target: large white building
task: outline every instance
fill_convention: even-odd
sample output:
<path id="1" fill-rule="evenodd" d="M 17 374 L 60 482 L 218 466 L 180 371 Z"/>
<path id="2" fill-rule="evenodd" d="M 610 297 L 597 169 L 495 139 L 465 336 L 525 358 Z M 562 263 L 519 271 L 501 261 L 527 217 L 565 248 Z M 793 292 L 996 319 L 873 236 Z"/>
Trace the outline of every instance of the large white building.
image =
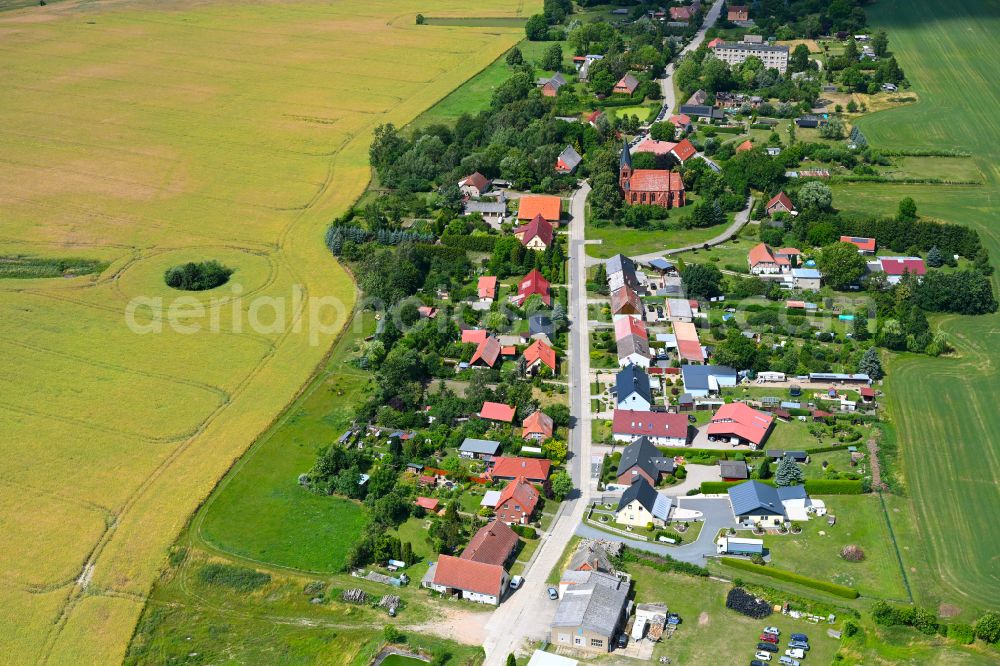
<path id="1" fill-rule="evenodd" d="M 789 50 L 787 46 L 740 42 L 725 42 L 715 46 L 714 51 L 715 57 L 731 65 L 737 65 L 743 63 L 748 57 L 757 57 L 762 61 L 765 67 L 769 69 L 773 68 L 784 74 L 787 69 L 789 54 Z"/>

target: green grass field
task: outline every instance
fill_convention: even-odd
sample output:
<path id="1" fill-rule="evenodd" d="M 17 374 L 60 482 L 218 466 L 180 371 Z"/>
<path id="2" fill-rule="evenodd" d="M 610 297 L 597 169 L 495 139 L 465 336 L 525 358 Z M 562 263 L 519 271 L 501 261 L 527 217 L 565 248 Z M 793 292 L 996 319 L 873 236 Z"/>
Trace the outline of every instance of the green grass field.
<path id="1" fill-rule="evenodd" d="M 253 3 L 136 0 L 128 3 L 61 2 L 0 12 L 0 82 L 7 94 L 0 110 L 2 156 L 0 256 L 27 255 L 45 260 L 75 256 L 108 264 L 101 273 L 68 278 L 0 279 L 0 349 L 9 381 L 0 383 L 0 451 L 6 466 L 0 488 L 4 529 L 0 535 L 1 633 L 13 663 L 113 663 L 121 659 L 146 595 L 162 567 L 167 549 L 220 478 L 301 389 L 327 353 L 354 306 L 354 284 L 322 244 L 326 225 L 361 194 L 369 178 L 366 146 L 378 122 L 407 123 L 524 37 L 521 27 L 415 26 L 417 11 L 455 17 L 453 5 L 393 0 L 329 5 L 308 0 Z M 163 269 L 182 262 L 216 259 L 236 270 L 229 285 L 191 295 L 188 308 L 221 305 L 218 330 L 190 334 L 165 326 L 162 333 L 138 335 L 126 325 L 126 306 L 137 296 L 171 300 L 179 294 L 163 285 Z M 322 441 L 310 441 L 268 472 L 295 476 Z M 497 0 L 476 5 L 477 17 L 514 17 L 519 7 Z M 298 309 L 292 294 L 333 300 L 312 324 L 308 309 Z M 278 528 L 281 498 L 269 498 L 273 531 Z M 279 546 L 269 553 L 288 560 L 298 548 Z M 221 539 L 240 530 L 230 525 L 212 533 Z M 140 313 L 139 323 L 161 321 Z"/>
<path id="2" fill-rule="evenodd" d="M 636 229 L 614 225 L 600 227 L 588 226 L 586 232 L 587 239 L 600 239 L 602 244 L 587 246 L 588 255 L 601 258 L 607 258 L 619 253 L 630 255 L 648 253 L 707 241 L 723 232 L 729 223 L 704 228 L 663 231 Z"/>
<path id="3" fill-rule="evenodd" d="M 1000 390 L 1000 374 L 996 370 L 1000 345 L 1000 315 L 977 317 L 937 317 L 934 323 L 949 335 L 958 351 L 958 358 L 897 357 L 889 366 L 887 384 L 890 410 L 898 432 L 909 498 L 898 514 L 910 538 L 902 554 L 919 602 L 926 605 L 947 604 L 964 619 L 974 618 L 981 609 L 1000 607 L 1000 576 L 996 546 L 1000 541 L 1000 494 L 996 490 L 1000 461 L 995 444 L 1000 420 L 993 398 Z M 968 151 L 985 178 L 985 186 L 840 185 L 835 188 L 835 206 L 862 214 L 893 213 L 900 197 L 913 196 L 921 214 L 977 228 L 996 263 L 1000 258 L 1000 234 L 996 225 L 996 205 L 1000 192 L 1000 128 L 994 119 L 1000 97 L 995 82 L 1000 73 L 994 36 L 1000 25 L 1000 1 L 961 0 L 944 6 L 930 0 L 883 0 L 867 9 L 874 27 L 888 29 L 892 48 L 921 99 L 919 103 L 866 116 L 858 122 L 872 146 L 893 149 L 949 148 Z M 912 516 L 912 531 L 905 523 Z"/>

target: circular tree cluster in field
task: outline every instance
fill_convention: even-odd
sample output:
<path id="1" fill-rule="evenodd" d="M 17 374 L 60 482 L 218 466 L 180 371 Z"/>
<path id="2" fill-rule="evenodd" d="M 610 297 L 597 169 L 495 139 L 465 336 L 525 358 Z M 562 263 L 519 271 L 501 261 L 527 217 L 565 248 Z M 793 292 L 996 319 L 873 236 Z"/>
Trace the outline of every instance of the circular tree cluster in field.
<path id="1" fill-rule="evenodd" d="M 862 562 L 865 558 L 865 553 L 859 546 L 851 544 L 843 547 L 840 552 L 840 556 L 845 560 L 851 562 Z"/>
<path id="2" fill-rule="evenodd" d="M 229 279 L 234 270 L 223 265 L 215 260 L 211 260 L 198 263 L 191 262 L 166 269 L 164 276 L 165 283 L 171 288 L 189 291 L 201 291 L 215 288 L 226 283 Z"/>

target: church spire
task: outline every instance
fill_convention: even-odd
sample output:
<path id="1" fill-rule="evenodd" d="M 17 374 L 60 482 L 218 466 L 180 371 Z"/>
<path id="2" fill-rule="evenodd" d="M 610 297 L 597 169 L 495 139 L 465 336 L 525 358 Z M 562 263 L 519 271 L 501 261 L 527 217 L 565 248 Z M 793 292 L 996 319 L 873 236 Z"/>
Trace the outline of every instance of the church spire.
<path id="1" fill-rule="evenodd" d="M 620 168 L 625 168 L 632 169 L 632 163 L 630 151 L 629 146 L 627 141 L 624 141 L 620 161 Z"/>

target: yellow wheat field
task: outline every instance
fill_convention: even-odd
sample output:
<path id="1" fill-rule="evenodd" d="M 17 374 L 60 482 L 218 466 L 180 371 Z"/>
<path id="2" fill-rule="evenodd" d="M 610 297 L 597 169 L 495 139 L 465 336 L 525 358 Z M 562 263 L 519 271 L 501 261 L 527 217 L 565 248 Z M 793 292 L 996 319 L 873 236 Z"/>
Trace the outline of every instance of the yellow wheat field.
<path id="1" fill-rule="evenodd" d="M 404 124 L 520 39 L 518 28 L 415 26 L 416 11 L 441 16 L 513 16 L 536 8 L 501 0 L 463 6 L 438 0 L 197 2 L 99 1 L 38 5 L 0 13 L 0 253 L 99 258 L 111 263 L 99 276 L 40 280 L 0 280 L 0 582 L 0 625 L 5 663 L 112 663 L 120 661 L 145 598 L 175 536 L 224 471 L 299 389 L 322 358 L 354 303 L 354 286 L 322 246 L 325 225 L 361 193 L 368 179 L 367 148 L 372 128 L 383 121 Z M 126 307 L 137 299 L 177 297 L 162 281 L 163 270 L 182 261 L 216 259 L 236 270 L 229 285 L 195 295 L 179 314 L 214 304 L 216 333 L 205 319 L 179 317 L 180 324 L 202 323 L 201 331 L 185 334 L 140 307 L 133 321 L 144 331 L 162 323 L 163 331 L 139 335 L 126 325 Z M 265 326 L 236 330 L 263 296 L 286 301 L 284 314 L 262 308 Z M 308 298 L 331 296 L 341 303 L 316 312 L 317 325 L 310 325 Z"/>

